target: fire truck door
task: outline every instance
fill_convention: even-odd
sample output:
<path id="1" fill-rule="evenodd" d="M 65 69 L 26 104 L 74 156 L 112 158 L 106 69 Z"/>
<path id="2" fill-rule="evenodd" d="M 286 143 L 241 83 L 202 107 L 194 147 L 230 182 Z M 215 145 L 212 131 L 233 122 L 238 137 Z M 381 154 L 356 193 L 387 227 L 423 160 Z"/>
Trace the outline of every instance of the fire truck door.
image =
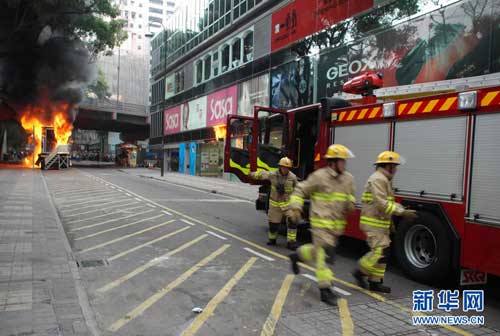
<path id="1" fill-rule="evenodd" d="M 239 179 L 245 182 L 249 181 L 248 177 L 250 170 L 250 155 L 252 142 L 253 124 L 253 118 L 249 117 L 229 115 L 228 119 L 225 148 L 224 171 L 235 174 Z"/>
<path id="2" fill-rule="evenodd" d="M 260 110 L 256 113 L 257 117 L 254 120 L 254 130 L 257 129 L 256 139 L 257 143 L 256 158 L 256 170 L 274 171 L 278 169 L 278 163 L 281 158 L 285 156 L 289 156 L 288 117 L 286 112 L 280 112 Z"/>

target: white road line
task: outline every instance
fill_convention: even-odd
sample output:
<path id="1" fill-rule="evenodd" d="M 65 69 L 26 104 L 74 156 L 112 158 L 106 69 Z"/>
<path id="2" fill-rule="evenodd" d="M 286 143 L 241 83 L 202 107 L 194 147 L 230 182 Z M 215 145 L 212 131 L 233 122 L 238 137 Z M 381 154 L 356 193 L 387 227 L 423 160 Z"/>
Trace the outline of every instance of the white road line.
<path id="1" fill-rule="evenodd" d="M 262 258 L 269 261 L 274 261 L 274 259 L 272 258 L 255 251 L 247 247 L 248 248 L 242 248 L 245 250 L 248 252 L 249 252 Z"/>
<path id="2" fill-rule="evenodd" d="M 112 189 L 116 189 L 116 187 L 112 186 L 111 187 Z"/>
<path id="3" fill-rule="evenodd" d="M 211 231 L 209 231 L 207 230 L 206 232 L 211 235 L 216 237 L 222 240 L 227 240 L 227 238 L 217 234 Z"/>
<path id="4" fill-rule="evenodd" d="M 189 225 L 194 226 L 195 226 L 195 224 L 188 221 L 184 219 L 181 219 L 179 220 Z"/>
<path id="5" fill-rule="evenodd" d="M 130 197 L 131 195 L 128 193 L 125 194 Z"/>
<path id="6" fill-rule="evenodd" d="M 81 222 L 91 220 L 98 218 L 112 215 L 117 214 L 124 213 L 128 211 L 137 209 L 142 208 L 142 206 L 138 206 L 136 207 L 131 208 L 127 208 L 119 209 L 119 210 L 104 214 L 101 215 L 84 218 L 72 221 L 69 221 L 68 224 L 72 225 L 72 224 Z M 135 203 L 130 203 L 133 204 Z"/>
<path id="7" fill-rule="evenodd" d="M 143 212 L 142 212 L 126 216 L 126 217 L 117 218 L 113 219 L 107 220 L 103 222 L 98 223 L 84 226 L 75 228 L 76 229 L 72 229 L 68 232 L 72 233 L 86 229 L 104 225 L 114 221 L 123 220 L 129 218 L 134 217 L 152 212 L 154 210 L 148 210 Z"/>
<path id="8" fill-rule="evenodd" d="M 109 200 L 105 200 L 95 201 L 99 203 L 95 204 L 89 205 L 82 207 L 66 207 L 58 209 L 62 212 L 71 211 L 76 211 L 90 208 L 106 206 L 112 204 L 118 203 L 127 200 L 127 198 L 117 198 L 119 199 Z M 84 202 L 88 204 L 90 202 Z"/>
<path id="9" fill-rule="evenodd" d="M 165 210 L 162 211 L 162 212 L 168 215 L 172 216 L 173 215 L 169 212 Z"/>
<path id="10" fill-rule="evenodd" d="M 147 203 L 147 207 L 148 206 L 152 208 L 156 208 L 154 205 Z"/>
<path id="11" fill-rule="evenodd" d="M 70 211 L 62 217 L 67 218 L 65 219 L 93 213 L 105 211 L 118 208 L 124 207 L 124 211 L 126 208 L 126 206 L 132 205 L 137 203 L 132 201 L 133 202 L 126 203 L 118 202 L 122 204 L 119 204 L 111 206 L 107 206 L 102 208 L 90 210 L 88 210 L 84 212 L 80 212 L 73 214 L 72 215 Z"/>
<path id="12" fill-rule="evenodd" d="M 137 197 L 134 199 L 140 202 L 144 201 L 142 200 Z"/>
<path id="13" fill-rule="evenodd" d="M 345 296 L 348 296 L 352 295 L 351 293 L 340 288 L 335 286 L 332 286 L 332 289 L 337 292 Z M 310 274 L 303 274 L 301 275 L 315 282 L 317 282 L 317 281 L 316 277 Z"/>
<path id="14" fill-rule="evenodd" d="M 105 195 L 107 196 L 98 197 L 94 197 L 86 199 L 82 199 L 77 202 L 65 203 L 63 203 L 59 209 L 61 210 L 65 210 L 71 208 L 76 205 L 90 204 L 98 202 L 103 202 L 109 200 L 110 200 L 111 195 Z M 121 198 L 121 200 L 125 200 L 128 198 Z"/>

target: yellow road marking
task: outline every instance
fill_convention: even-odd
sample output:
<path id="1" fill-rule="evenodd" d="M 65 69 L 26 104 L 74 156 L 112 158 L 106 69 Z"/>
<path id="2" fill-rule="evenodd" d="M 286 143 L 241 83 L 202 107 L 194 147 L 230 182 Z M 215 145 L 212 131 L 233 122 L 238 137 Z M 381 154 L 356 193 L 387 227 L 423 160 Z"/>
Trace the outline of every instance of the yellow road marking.
<path id="1" fill-rule="evenodd" d="M 284 280 L 280 289 L 276 297 L 270 313 L 266 320 L 264 324 L 261 332 L 261 336 L 269 336 L 273 335 L 277 323 L 281 315 L 284 304 L 294 278 L 294 275 L 287 275 Z"/>
<path id="2" fill-rule="evenodd" d="M 103 222 L 93 224 L 76 228 L 69 231 L 71 233 L 76 232 L 89 228 L 91 228 L 104 225 L 118 220 L 123 220 L 129 218 L 134 217 L 145 214 L 155 211 L 150 209 L 145 211 L 119 218 L 107 220 Z"/>
<path id="3" fill-rule="evenodd" d="M 196 334 L 196 333 L 203 325 L 210 316 L 212 316 L 216 308 L 229 294 L 233 288 L 252 266 L 256 261 L 258 257 L 251 257 L 240 269 L 212 299 L 206 306 L 201 314 L 200 313 L 197 317 L 189 327 L 183 331 L 182 336 L 191 336 Z"/>
<path id="4" fill-rule="evenodd" d="M 162 205 L 144 197 L 131 191 L 127 190 L 128 192 L 161 208 L 179 216 L 195 222 L 199 224 L 217 231 L 246 244 L 254 247 L 260 250 L 284 260 L 290 260 L 287 256 L 274 251 L 238 236 L 218 227 L 209 224 L 197 219 L 178 211 Z M 349 282 L 334 277 L 334 281 L 348 287 L 356 290 L 381 302 L 385 302 L 398 309 L 412 314 L 413 312 L 406 307 L 394 301 L 388 300 L 383 296 L 367 290 Z M 452 326 L 444 325 L 440 325 L 440 326 L 463 336 L 473 336 L 464 330 Z M 315 268 L 305 264 L 301 263 L 302 267 L 315 273 Z"/>
<path id="5" fill-rule="evenodd" d="M 153 244 L 160 241 L 168 238 L 192 228 L 188 226 L 175 231 L 157 238 L 153 240 L 137 246 L 113 256 L 112 257 L 107 259 L 109 261 L 113 261 L 128 254 L 136 251 L 140 249 Z"/>
<path id="6" fill-rule="evenodd" d="M 427 113 L 432 111 L 439 101 L 439 99 L 435 99 L 430 101 L 429 102 L 426 106 L 423 111 L 423 113 Z"/>
<path id="7" fill-rule="evenodd" d="M 83 218 L 78 220 L 70 221 L 69 220 L 68 224 L 72 224 L 84 221 L 92 220 L 98 218 L 115 214 L 122 213 L 125 211 L 135 210 L 136 209 L 142 208 L 145 206 L 141 205 L 136 207 L 130 208 L 126 208 L 116 211 L 101 215 L 90 217 Z"/>
<path id="8" fill-rule="evenodd" d="M 494 91 L 486 94 L 485 96 L 481 101 L 481 106 L 488 106 L 499 93 L 500 91 Z"/>
<path id="9" fill-rule="evenodd" d="M 109 245 L 123 240 L 143 233 L 172 223 L 175 222 L 175 218 L 166 222 L 138 231 L 135 232 L 127 235 L 122 236 L 104 243 L 93 246 L 79 251 L 79 253 L 83 253 L 91 251 L 99 248 L 104 247 Z"/>
<path id="10" fill-rule="evenodd" d="M 82 240 L 97 236 L 106 233 L 114 231 L 123 228 L 138 224 L 139 223 L 158 218 L 163 216 L 165 214 L 162 214 L 147 218 L 146 218 L 130 223 L 111 228 L 106 230 L 100 231 L 95 233 L 80 237 L 73 239 L 76 241 Z"/>
<path id="11" fill-rule="evenodd" d="M 98 209 L 91 210 L 79 213 L 66 215 L 64 216 L 65 218 L 79 216 L 96 212 L 107 210 L 114 209 L 122 207 L 126 208 L 128 205 L 132 205 L 138 202 L 130 202 L 128 203 L 124 203 L 109 207 Z"/>
<path id="12" fill-rule="evenodd" d="M 449 97 L 451 98 L 447 98 L 447 99 L 444 104 L 443 104 L 439 110 L 440 111 L 445 111 L 449 110 L 453 103 L 456 101 L 457 97 Z"/>
<path id="13" fill-rule="evenodd" d="M 113 323 L 108 329 L 108 331 L 115 332 L 120 329 L 128 323 L 142 314 L 150 307 L 171 291 L 190 277 L 198 270 L 223 253 L 231 245 L 226 244 L 215 251 L 208 256 L 203 259 L 169 284 L 161 289 L 151 296 L 145 301 L 128 313 L 122 318 Z"/>
<path id="14" fill-rule="evenodd" d="M 419 108 L 422 104 L 422 103 L 420 100 L 419 102 L 415 102 L 412 106 L 408 112 L 408 115 L 415 114 Z"/>
<path id="15" fill-rule="evenodd" d="M 120 285 L 135 276 L 154 266 L 158 264 L 165 258 L 170 257 L 195 244 L 204 239 L 209 235 L 203 234 L 195 239 L 190 241 L 171 251 L 159 257 L 154 259 L 143 265 L 137 268 L 131 272 L 104 286 L 98 289 L 97 288 L 97 292 L 103 293 L 108 291 Z"/>
<path id="16" fill-rule="evenodd" d="M 342 332 L 343 336 L 350 336 L 354 335 L 354 326 L 348 306 L 348 303 L 346 299 L 342 298 L 341 298 L 337 300 L 341 322 Z"/>

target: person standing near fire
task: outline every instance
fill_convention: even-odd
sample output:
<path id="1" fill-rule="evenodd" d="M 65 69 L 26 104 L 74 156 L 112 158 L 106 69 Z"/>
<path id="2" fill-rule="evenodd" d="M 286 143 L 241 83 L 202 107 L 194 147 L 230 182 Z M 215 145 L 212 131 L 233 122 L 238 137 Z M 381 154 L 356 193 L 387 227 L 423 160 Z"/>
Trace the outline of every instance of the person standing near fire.
<path id="1" fill-rule="evenodd" d="M 311 201 L 309 215 L 309 219 L 311 227 L 312 243 L 301 246 L 297 251 L 289 256 L 292 266 L 292 270 L 297 275 L 300 271 L 298 264 L 299 261 L 311 263 L 316 262 L 316 275 L 320 291 L 320 300 L 329 305 L 336 305 L 336 294 L 330 289 L 333 284 L 333 266 L 336 246 L 339 238 L 344 232 L 347 223 L 346 216 L 355 210 L 355 195 L 354 178 L 346 169 L 346 160 L 354 157 L 353 153 L 346 147 L 340 144 L 334 144 L 329 146 L 324 157 L 327 162 L 327 166 L 317 170 L 308 176 L 306 180 L 298 184 L 290 198 L 289 215 L 291 221 L 298 222 L 301 218 L 305 199 L 309 197 Z"/>
<path id="2" fill-rule="evenodd" d="M 270 182 L 271 186 L 271 190 L 269 200 L 268 216 L 269 222 L 268 241 L 268 245 L 276 245 L 279 226 L 284 217 L 287 222 L 287 248 L 294 251 L 297 247 L 297 223 L 287 219 L 285 214 L 289 205 L 289 199 L 297 183 L 297 176 L 289 170 L 292 168 L 292 161 L 287 157 L 282 157 L 279 162 L 279 169 L 273 172 L 265 171 L 251 172 L 250 177 L 259 180 L 266 180 Z"/>

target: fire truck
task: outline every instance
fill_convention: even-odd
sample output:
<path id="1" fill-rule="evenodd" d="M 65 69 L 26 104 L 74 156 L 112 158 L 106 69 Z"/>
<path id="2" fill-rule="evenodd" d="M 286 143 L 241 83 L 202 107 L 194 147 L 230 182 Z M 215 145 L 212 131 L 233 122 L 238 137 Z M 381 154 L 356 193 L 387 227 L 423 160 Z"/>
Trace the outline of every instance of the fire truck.
<path id="1" fill-rule="evenodd" d="M 349 160 L 347 168 L 355 177 L 358 209 L 349 219 L 345 235 L 360 239 L 365 238 L 359 227 L 360 200 L 366 180 L 374 170 L 373 163 L 378 153 L 387 150 L 395 150 L 406 158 L 407 163 L 399 169 L 393 182 L 398 202 L 418 211 L 418 218 L 412 222 L 403 219 L 396 222 L 396 231 L 393 237 L 393 253 L 404 272 L 413 279 L 426 283 L 437 284 L 449 279 L 452 274 L 464 285 L 485 283 L 487 274 L 500 275 L 500 87 L 484 87 L 474 90 L 455 91 L 441 94 L 430 93 L 414 98 L 379 102 L 372 91 L 380 86 L 375 77 L 355 78 L 344 87 L 350 92 L 364 95 L 359 103 L 337 98 L 323 98 L 319 103 L 287 110 L 255 106 L 253 117 L 228 115 L 225 149 L 225 171 L 237 175 L 241 181 L 254 184 L 263 183 L 249 178 L 249 171 L 277 170 L 280 157 L 289 156 L 294 162 L 293 172 L 302 180 L 315 170 L 327 164 L 322 157 L 330 143 L 345 144 L 357 157 Z M 256 203 L 257 210 L 266 210 L 269 186 L 261 185 Z"/>

